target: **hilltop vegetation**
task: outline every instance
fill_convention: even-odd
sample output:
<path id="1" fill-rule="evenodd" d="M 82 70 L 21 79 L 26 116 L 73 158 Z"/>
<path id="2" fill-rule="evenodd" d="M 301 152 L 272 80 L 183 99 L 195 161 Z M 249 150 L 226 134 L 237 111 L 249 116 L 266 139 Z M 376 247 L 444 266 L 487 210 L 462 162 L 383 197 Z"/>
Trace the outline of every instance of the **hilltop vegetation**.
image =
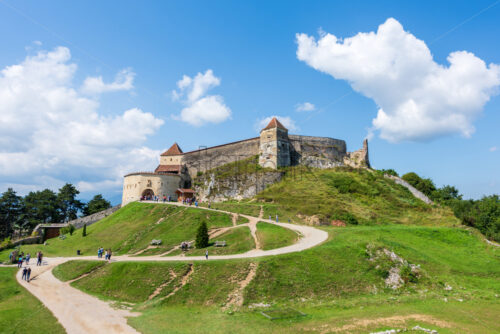
<path id="1" fill-rule="evenodd" d="M 382 173 L 363 169 L 339 168 L 324 170 L 295 167 L 287 170 L 286 175 L 281 182 L 272 185 L 255 197 L 265 203 L 273 204 L 265 209 L 265 216 L 278 214 L 284 219 L 290 219 L 294 221 L 307 221 L 306 217 L 316 216 L 316 222 L 329 224 L 331 220 L 340 220 L 352 225 L 397 224 L 430 225 L 450 226 L 459 223 L 450 208 L 428 205 L 413 196 L 405 187 L 396 184 L 391 180 L 384 178 Z"/>

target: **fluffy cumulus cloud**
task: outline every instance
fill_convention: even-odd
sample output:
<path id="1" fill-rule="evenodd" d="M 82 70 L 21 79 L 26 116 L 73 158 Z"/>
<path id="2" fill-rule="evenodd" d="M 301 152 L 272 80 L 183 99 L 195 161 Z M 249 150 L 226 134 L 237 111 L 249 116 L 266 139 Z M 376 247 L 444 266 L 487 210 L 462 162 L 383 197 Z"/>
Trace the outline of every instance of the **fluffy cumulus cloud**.
<path id="1" fill-rule="evenodd" d="M 154 168 L 159 153 L 144 146 L 145 140 L 163 124 L 162 120 L 149 113 L 133 108 L 114 116 L 105 116 L 99 113 L 99 101 L 95 96 L 91 97 L 74 88 L 74 77 L 78 66 L 71 62 L 70 50 L 64 47 L 59 47 L 49 51 L 40 51 L 34 56 L 29 56 L 20 63 L 3 68 L 0 73 L 0 146 L 0 188 L 11 185 L 20 190 L 44 187 L 54 188 L 67 181 L 77 183 L 84 190 L 107 191 L 100 186 L 119 189 L 124 174 L 137 169 Z M 116 82 L 112 84 L 104 84 L 101 79 L 93 82 L 94 78 L 87 78 L 82 87 L 94 87 L 90 91 L 94 93 L 132 88 L 133 78 L 130 69 L 119 73 Z"/>
<path id="2" fill-rule="evenodd" d="M 220 85 L 220 78 L 214 76 L 213 71 L 209 69 L 204 73 L 198 73 L 194 78 L 184 75 L 182 79 L 177 82 L 178 90 L 172 91 L 173 99 L 181 101 L 185 106 L 182 110 L 180 115 L 176 118 L 194 126 L 201 126 L 210 123 L 221 123 L 231 117 L 231 110 L 224 102 L 223 96 L 217 95 L 207 95 L 209 90 Z"/>
<path id="3" fill-rule="evenodd" d="M 257 120 L 255 127 L 256 131 L 260 132 L 263 128 L 267 126 L 271 120 L 275 117 L 290 131 L 295 131 L 299 129 L 296 125 L 295 121 L 291 118 L 287 116 L 281 116 L 273 115 L 268 117 L 267 117 Z"/>
<path id="4" fill-rule="evenodd" d="M 449 64 L 443 65 L 436 63 L 427 45 L 405 30 L 397 20 L 390 18 L 380 26 L 376 32 L 361 33 L 349 38 L 341 39 L 331 34 L 322 33 L 318 40 L 305 34 L 297 34 L 297 58 L 317 70 L 329 74 L 335 78 L 348 81 L 354 90 L 374 100 L 379 107 L 378 113 L 373 122 L 373 131 L 379 131 L 381 137 L 392 142 L 397 142 L 405 140 L 416 141 L 428 140 L 436 137 L 458 133 L 468 138 L 474 131 L 473 123 L 492 96 L 497 93 L 500 82 L 500 66 L 493 64 L 487 64 L 470 52 L 458 51 L 450 53 L 447 58 Z"/>
<path id="5" fill-rule="evenodd" d="M 315 105 L 309 102 L 303 102 L 305 103 L 300 103 L 295 106 L 295 110 L 299 112 L 308 111 L 313 111 L 316 109 Z"/>

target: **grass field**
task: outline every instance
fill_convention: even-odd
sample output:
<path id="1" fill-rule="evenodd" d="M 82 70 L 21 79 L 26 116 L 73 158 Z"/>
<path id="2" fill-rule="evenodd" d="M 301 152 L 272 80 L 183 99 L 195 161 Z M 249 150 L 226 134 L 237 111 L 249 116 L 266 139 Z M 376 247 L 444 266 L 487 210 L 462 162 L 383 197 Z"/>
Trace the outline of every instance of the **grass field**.
<path id="1" fill-rule="evenodd" d="M 37 299 L 17 283 L 15 276 L 17 272 L 17 268 L 0 268 L 0 333 L 11 334 L 40 333 L 64 333 L 66 332 L 49 310 L 44 307 Z"/>
<path id="2" fill-rule="evenodd" d="M 264 222 L 257 222 L 257 237 L 259 240 L 262 249 L 266 250 L 283 247 L 293 244 L 297 241 L 298 236 L 296 232 L 279 226 Z"/>
<path id="3" fill-rule="evenodd" d="M 193 240 L 196 234 L 196 230 L 201 221 L 206 221 L 209 228 L 232 226 L 232 218 L 227 214 L 192 208 L 188 208 L 171 205 L 140 203 L 135 202 L 128 205 L 102 220 L 92 225 L 87 227 L 87 236 L 82 238 L 82 231 L 78 230 L 64 240 L 57 238 L 48 240 L 48 245 L 26 245 L 21 247 L 22 252 L 34 254 L 40 250 L 47 256 L 75 256 L 78 249 L 85 255 L 97 255 L 97 248 L 112 249 L 114 255 L 123 254 L 133 254 L 148 247 L 152 239 L 162 239 L 162 245 L 148 254 L 161 253 L 166 251 L 186 240 Z M 9 250 L 0 251 L 0 259 L 8 259 Z"/>
<path id="4" fill-rule="evenodd" d="M 359 226 L 343 228 L 325 228 L 330 234 L 330 240 L 320 246 L 298 253 L 248 260 L 193 262 L 193 271 L 187 284 L 167 299 L 156 298 L 148 302 L 148 297 L 157 286 L 169 280 L 171 270 L 182 276 L 189 263 L 112 263 L 98 269 L 72 285 L 102 298 L 135 303 L 134 308 L 142 312 L 141 316 L 129 319 L 129 323 L 144 333 L 170 332 L 175 333 L 203 333 L 228 331 L 246 333 L 327 332 L 336 331 L 343 326 L 353 333 L 365 333 L 369 331 L 418 325 L 438 330 L 442 333 L 494 333 L 500 330 L 500 324 L 495 320 L 500 312 L 500 250 L 484 244 L 476 234 L 458 228 L 392 225 L 388 226 Z M 368 244 L 389 249 L 413 264 L 421 265 L 422 277 L 416 282 L 407 282 L 404 287 L 395 291 L 384 286 L 384 274 L 371 263 L 366 252 Z M 269 304 L 272 309 L 292 308 L 308 314 L 305 318 L 271 321 L 262 316 L 252 304 Z M 239 283 L 248 275 L 251 262 L 257 263 L 256 275 L 243 292 L 244 306 L 230 312 L 223 308 Z M 158 296 L 165 296 L 171 292 L 179 283 L 174 279 Z"/>

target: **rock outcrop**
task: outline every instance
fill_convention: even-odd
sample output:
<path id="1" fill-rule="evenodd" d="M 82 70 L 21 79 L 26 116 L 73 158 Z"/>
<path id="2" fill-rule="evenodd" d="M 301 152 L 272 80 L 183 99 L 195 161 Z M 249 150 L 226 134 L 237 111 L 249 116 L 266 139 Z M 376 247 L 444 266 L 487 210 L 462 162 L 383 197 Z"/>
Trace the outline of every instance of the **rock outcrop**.
<path id="1" fill-rule="evenodd" d="M 198 199 L 202 201 L 209 201 L 218 202 L 230 199 L 240 200 L 253 197 L 270 185 L 281 180 L 283 173 L 278 171 L 268 171 L 262 172 L 247 173 L 239 175 L 235 175 L 223 178 L 216 178 L 214 174 L 208 173 L 196 178 L 194 186 Z"/>

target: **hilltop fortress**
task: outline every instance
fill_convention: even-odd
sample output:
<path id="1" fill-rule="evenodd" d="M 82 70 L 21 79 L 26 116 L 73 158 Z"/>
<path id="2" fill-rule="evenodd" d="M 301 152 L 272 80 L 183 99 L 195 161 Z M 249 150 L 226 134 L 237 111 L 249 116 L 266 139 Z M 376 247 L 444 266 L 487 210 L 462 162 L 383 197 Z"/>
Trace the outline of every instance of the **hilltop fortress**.
<path id="1" fill-rule="evenodd" d="M 125 175 L 123 188 L 122 205 L 138 200 L 143 196 L 168 196 L 175 201 L 180 193 L 191 192 L 191 182 L 197 175 L 225 164 L 257 156 L 259 165 L 265 168 L 277 169 L 284 166 L 305 165 L 318 168 L 329 168 L 346 165 L 357 168 L 370 167 L 368 155 L 368 145 L 365 139 L 362 149 L 352 152 L 346 152 L 346 141 L 325 137 L 320 137 L 293 135 L 289 135 L 287 129 L 274 117 L 267 126 L 259 132 L 261 136 L 216 146 L 185 152 L 175 143 L 160 156 L 160 163 L 154 172 L 136 172 Z"/>

